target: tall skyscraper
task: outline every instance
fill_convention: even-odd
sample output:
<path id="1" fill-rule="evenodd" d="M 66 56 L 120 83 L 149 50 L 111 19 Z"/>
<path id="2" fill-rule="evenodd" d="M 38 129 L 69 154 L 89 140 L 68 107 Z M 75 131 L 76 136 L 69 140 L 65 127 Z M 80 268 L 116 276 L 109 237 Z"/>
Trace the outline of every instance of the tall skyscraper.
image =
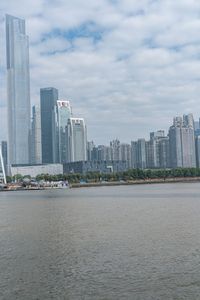
<path id="1" fill-rule="evenodd" d="M 41 119 L 40 110 L 39 106 L 33 106 L 32 111 L 31 133 L 31 145 L 30 149 L 31 157 L 31 163 L 34 164 L 41 164 L 42 162 L 42 158 L 41 139 Z"/>
<path id="2" fill-rule="evenodd" d="M 57 128 L 58 124 L 57 115 L 57 109 L 58 91 L 56 88 L 50 87 L 48 88 L 41 88 L 40 91 L 40 98 L 41 120 L 41 128 L 42 156 L 42 163 L 54 163 L 58 162 L 58 135 Z"/>
<path id="3" fill-rule="evenodd" d="M 59 162 L 62 163 L 66 163 L 67 161 L 67 149 L 68 151 L 67 142 L 67 132 L 68 118 L 69 120 L 72 116 L 72 111 L 71 106 L 69 101 L 63 100 L 58 100 L 57 103 L 58 124 L 58 133 L 59 153 Z"/>
<path id="4" fill-rule="evenodd" d="M 7 67 L 7 97 L 8 101 L 7 105 L 8 109 L 8 155 L 9 165 L 14 164 L 25 164 L 29 163 L 30 121 L 30 86 L 29 63 L 29 42 L 28 37 L 26 34 L 25 25 L 25 21 L 21 19 L 8 15 L 6 15 L 6 45 Z"/>
<path id="5" fill-rule="evenodd" d="M 82 161 L 86 161 L 87 159 L 87 138 L 86 127 L 84 119 L 80 118 L 70 118 L 68 121 L 67 131 L 68 157 L 68 162 Z"/>

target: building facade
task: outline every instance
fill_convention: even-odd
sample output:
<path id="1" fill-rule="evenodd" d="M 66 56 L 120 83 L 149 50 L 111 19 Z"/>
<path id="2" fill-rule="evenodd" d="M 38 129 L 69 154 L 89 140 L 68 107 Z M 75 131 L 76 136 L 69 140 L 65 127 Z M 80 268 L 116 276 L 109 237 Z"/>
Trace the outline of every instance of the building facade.
<path id="1" fill-rule="evenodd" d="M 68 154 L 67 153 L 68 148 L 67 143 L 67 129 L 68 121 L 72 116 L 72 111 L 71 106 L 69 101 L 63 100 L 58 100 L 57 103 L 58 124 L 58 133 L 59 153 L 59 162 L 62 163 L 66 163 L 67 161 Z"/>
<path id="2" fill-rule="evenodd" d="M 50 87 L 48 88 L 44 88 L 40 89 L 40 98 L 41 120 L 41 132 L 42 154 L 42 163 L 54 163 L 58 162 L 58 150 L 59 146 L 58 141 L 58 134 L 57 127 L 58 129 L 57 110 L 58 91 L 56 88 Z"/>
<path id="3" fill-rule="evenodd" d="M 87 135 L 85 122 L 83 118 L 71 118 L 68 120 L 67 133 L 67 137 L 68 153 L 68 157 L 67 162 L 86 161 L 87 159 Z"/>
<path id="4" fill-rule="evenodd" d="M 194 123 L 193 118 L 191 114 L 184 116 L 183 118 L 179 117 L 174 118 L 174 121 L 172 126 L 170 127 L 169 132 L 169 139 L 170 159 L 170 165 L 172 168 L 183 167 L 187 168 L 188 167 L 196 167 L 195 141 L 194 136 Z"/>

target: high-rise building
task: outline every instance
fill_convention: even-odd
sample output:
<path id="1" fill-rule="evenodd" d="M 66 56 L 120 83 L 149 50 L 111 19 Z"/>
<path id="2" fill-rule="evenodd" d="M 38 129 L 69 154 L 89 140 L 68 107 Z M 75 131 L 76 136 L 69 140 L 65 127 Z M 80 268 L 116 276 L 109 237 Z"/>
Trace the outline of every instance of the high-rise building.
<path id="1" fill-rule="evenodd" d="M 146 151 L 146 147 L 147 147 L 145 139 L 139 139 L 136 141 L 132 141 L 131 144 L 131 167 L 134 168 L 138 168 L 145 169 L 147 164 Z"/>
<path id="2" fill-rule="evenodd" d="M 135 141 L 131 141 L 131 168 L 137 168 L 137 142 Z"/>
<path id="3" fill-rule="evenodd" d="M 29 153 L 30 131 L 30 87 L 29 64 L 29 40 L 25 28 L 25 21 L 14 16 L 6 15 L 6 45 L 7 67 L 7 93 L 8 105 L 7 103 L 8 111 L 8 155 L 9 165 L 14 164 L 25 164 L 29 163 Z"/>
<path id="4" fill-rule="evenodd" d="M 179 167 L 196 167 L 195 147 L 194 132 L 194 123 L 192 114 L 190 114 L 183 117 L 184 118 L 178 117 L 174 118 L 174 121 L 172 126 L 170 127 L 169 132 L 169 138 L 170 158 L 170 165 L 172 168 Z"/>
<path id="5" fill-rule="evenodd" d="M 69 101 L 63 100 L 58 100 L 57 103 L 58 124 L 58 133 L 59 153 L 59 162 L 62 163 L 66 163 L 67 161 L 67 148 L 68 150 L 67 143 L 67 132 L 68 118 L 69 120 L 72 116 L 72 111 L 71 106 Z"/>
<path id="6" fill-rule="evenodd" d="M 86 127 L 84 119 L 80 118 L 71 118 L 68 120 L 67 133 L 68 154 L 68 162 L 82 161 L 86 161 L 87 159 L 87 136 Z"/>
<path id="7" fill-rule="evenodd" d="M 131 169 L 131 146 L 130 144 L 122 143 L 120 145 L 120 160 L 122 161 L 126 161 L 127 165 L 128 170 L 130 167 Z"/>
<path id="8" fill-rule="evenodd" d="M 54 163 L 58 162 L 58 144 L 58 134 L 57 130 L 58 126 L 57 113 L 57 109 L 58 91 L 56 88 L 50 87 L 48 88 L 41 88 L 40 91 L 40 98 L 41 120 L 41 131 L 42 153 L 42 163 Z"/>
<path id="9" fill-rule="evenodd" d="M 150 141 L 147 141 L 146 144 L 146 149 L 147 167 L 150 168 L 156 168 L 165 167 L 165 166 L 167 163 L 167 161 L 162 161 L 163 158 L 164 160 L 166 156 L 166 160 L 169 155 L 168 151 L 167 144 L 161 141 L 166 140 L 164 130 L 158 130 L 160 131 L 152 132 L 150 134 Z M 166 148 L 163 147 L 166 146 Z"/>
<path id="10" fill-rule="evenodd" d="M 120 159 L 120 141 L 117 139 L 114 140 L 110 142 L 110 143 L 112 160 L 117 161 L 121 160 Z"/>
<path id="11" fill-rule="evenodd" d="M 41 164 L 42 162 L 42 157 L 41 132 L 41 117 L 40 110 L 39 106 L 36 106 L 36 105 L 32 107 L 32 113 L 31 132 L 31 147 L 30 151 L 31 155 L 31 164 Z"/>
<path id="12" fill-rule="evenodd" d="M 165 137 L 161 139 L 160 138 L 158 146 L 159 148 L 159 167 L 162 168 L 168 168 L 170 167 L 169 152 L 169 137 Z"/>

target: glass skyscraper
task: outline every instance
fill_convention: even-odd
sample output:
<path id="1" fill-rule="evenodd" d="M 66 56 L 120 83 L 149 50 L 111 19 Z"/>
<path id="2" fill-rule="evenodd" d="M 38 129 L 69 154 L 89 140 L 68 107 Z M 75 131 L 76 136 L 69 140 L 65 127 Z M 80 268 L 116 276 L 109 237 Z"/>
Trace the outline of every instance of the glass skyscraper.
<path id="1" fill-rule="evenodd" d="M 57 110 L 58 91 L 56 88 L 50 87 L 48 88 L 44 88 L 40 89 L 40 98 L 41 120 L 41 128 L 42 156 L 42 163 L 54 163 L 58 162 L 58 151 L 59 149 L 57 127 L 58 129 Z"/>
<path id="2" fill-rule="evenodd" d="M 8 15 L 6 15 L 6 45 L 7 67 L 7 95 L 8 101 L 7 105 L 8 109 L 8 156 L 9 164 L 29 164 L 29 150 L 30 128 L 30 86 L 29 63 L 29 42 L 28 37 L 26 34 L 25 25 L 25 21 L 21 19 Z"/>

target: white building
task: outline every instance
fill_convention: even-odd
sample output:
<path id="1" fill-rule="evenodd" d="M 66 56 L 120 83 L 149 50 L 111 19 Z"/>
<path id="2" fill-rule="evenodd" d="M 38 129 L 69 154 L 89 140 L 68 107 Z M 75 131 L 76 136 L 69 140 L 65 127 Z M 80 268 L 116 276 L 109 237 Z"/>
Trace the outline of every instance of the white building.
<path id="1" fill-rule="evenodd" d="M 67 129 L 68 121 L 72 116 L 72 109 L 69 101 L 63 100 L 58 100 L 57 103 L 58 124 L 58 133 L 59 153 L 59 162 L 62 163 L 66 163 L 67 161 L 68 154 L 67 153 L 68 148 L 67 145 Z"/>
<path id="2" fill-rule="evenodd" d="M 80 118 L 70 118 L 68 121 L 67 139 L 68 147 L 68 162 L 82 161 L 86 161 L 87 159 L 87 138 L 86 127 L 84 119 Z"/>
<path id="3" fill-rule="evenodd" d="M 18 174 L 20 174 L 23 176 L 29 175 L 33 178 L 34 178 L 38 175 L 43 174 L 55 175 L 59 174 L 63 174 L 63 165 L 61 164 L 47 164 L 45 165 L 34 165 L 16 166 L 11 166 L 11 175 L 14 176 Z"/>

